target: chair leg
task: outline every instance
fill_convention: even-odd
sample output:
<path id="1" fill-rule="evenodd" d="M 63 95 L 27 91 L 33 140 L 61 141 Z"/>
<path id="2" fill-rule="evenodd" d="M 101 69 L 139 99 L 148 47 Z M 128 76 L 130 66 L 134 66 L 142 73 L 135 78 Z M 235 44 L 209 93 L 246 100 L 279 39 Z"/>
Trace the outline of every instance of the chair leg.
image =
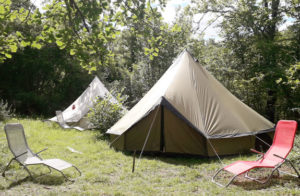
<path id="1" fill-rule="evenodd" d="M 34 179 L 31 173 L 28 168 L 24 165 L 23 166 L 25 170 L 26 170 L 30 177 L 30 178 Z"/>
<path id="2" fill-rule="evenodd" d="M 59 170 L 54 168 L 47 165 L 46 165 L 49 169 L 51 172 L 51 168 L 61 173 L 66 180 L 74 182 L 74 180 L 69 179 L 63 172 Z M 81 172 L 80 171 L 76 166 L 72 165 L 72 167 L 73 167 L 77 170 L 81 177 Z"/>
<path id="3" fill-rule="evenodd" d="M 14 158 L 10 160 L 10 161 L 5 168 L 2 174 L 3 177 L 5 177 L 5 173 L 6 171 L 9 167 L 13 160 L 15 160 L 16 162 L 16 159 Z M 21 164 L 23 167 L 27 172 L 32 179 L 33 179 L 33 177 L 31 173 L 28 168 L 24 165 L 17 161 L 20 165 Z"/>
<path id="4" fill-rule="evenodd" d="M 5 173 L 7 169 L 8 169 L 10 164 L 11 164 L 13 160 L 14 160 L 16 159 L 12 158 L 5 168 L 2 174 L 3 177 L 5 177 Z"/>
<path id="5" fill-rule="evenodd" d="M 279 168 L 275 171 L 277 171 L 277 175 L 279 175 L 276 177 L 280 177 L 280 172 Z"/>
<path id="6" fill-rule="evenodd" d="M 246 178 L 257 182 L 263 184 L 267 183 L 273 175 L 276 170 L 279 174 L 279 172 L 278 167 L 281 167 L 279 166 L 275 168 L 274 168 L 271 173 L 266 180 L 263 181 L 259 180 L 257 179 L 259 178 L 253 178 L 248 175 L 249 171 L 247 171 L 244 177 Z"/>
<path id="7" fill-rule="evenodd" d="M 232 182 L 239 174 L 235 175 L 230 179 L 228 183 L 224 185 L 216 181 L 215 178 L 223 169 L 224 171 L 224 168 L 221 168 L 221 169 L 217 171 L 215 175 L 213 176 L 212 181 L 214 183 L 222 187 L 223 187 L 227 188 Z"/>
<path id="8" fill-rule="evenodd" d="M 292 163 L 292 162 L 288 160 L 288 161 L 290 164 L 292 168 L 293 168 L 297 175 L 296 177 L 300 178 L 300 174 L 299 173 L 295 167 Z"/>
<path id="9" fill-rule="evenodd" d="M 53 173 L 52 172 L 51 168 L 48 166 L 46 167 L 50 170 L 48 171 L 50 172 L 42 174 L 37 177 L 39 177 L 49 174 Z"/>
<path id="10" fill-rule="evenodd" d="M 62 171 L 58 170 L 57 171 L 61 173 L 67 181 L 75 182 L 74 181 L 76 180 L 73 180 L 67 177 Z M 75 168 L 76 168 L 76 169 L 79 173 L 81 176 L 81 172 L 77 169 L 79 168 L 73 167 Z"/>
<path id="11" fill-rule="evenodd" d="M 71 165 L 79 172 L 80 176 L 82 175 L 81 171 L 76 167 L 77 166 Z"/>
<path id="12" fill-rule="evenodd" d="M 288 172 L 286 172 L 279 170 L 280 173 L 282 173 L 292 176 L 299 178 L 300 178 L 300 177 L 299 173 L 295 167 L 292 163 L 292 162 L 286 159 L 287 163 L 288 161 L 290 165 L 293 169 L 297 175 L 292 174 Z M 281 168 L 282 163 L 280 166 Z"/>
<path id="13" fill-rule="evenodd" d="M 49 169 L 49 173 L 53 172 L 52 171 L 50 167 L 48 166 L 46 167 Z"/>
<path id="14" fill-rule="evenodd" d="M 73 183 L 73 180 L 70 180 L 62 171 L 58 170 L 57 171 L 61 173 L 67 181 L 72 181 Z"/>
<path id="15" fill-rule="evenodd" d="M 284 160 L 277 168 L 281 167 L 286 161 L 289 162 L 289 163 L 296 173 L 298 175 L 291 174 L 287 172 L 279 171 L 282 173 L 283 173 L 296 177 L 300 178 L 299 172 L 297 170 L 289 159 L 283 157 L 276 154 L 272 154 L 275 156 L 282 159 L 283 160 Z"/>
<path id="16" fill-rule="evenodd" d="M 50 174 L 52 171 L 50 167 L 48 165 L 47 167 L 49 171 Z M 47 173 L 46 172 L 46 174 L 47 174 Z"/>
<path id="17" fill-rule="evenodd" d="M 70 179 L 61 171 L 57 170 L 58 171 L 64 176 L 66 180 L 73 182 L 75 181 Z M 72 167 L 74 167 L 78 172 L 81 177 L 82 173 L 81 172 L 76 166 L 72 165 Z"/>

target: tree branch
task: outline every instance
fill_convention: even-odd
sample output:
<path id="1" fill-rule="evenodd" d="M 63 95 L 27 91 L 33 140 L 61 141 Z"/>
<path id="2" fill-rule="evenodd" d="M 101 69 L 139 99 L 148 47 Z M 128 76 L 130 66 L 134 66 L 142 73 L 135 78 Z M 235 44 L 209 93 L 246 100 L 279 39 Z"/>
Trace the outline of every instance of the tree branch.
<path id="1" fill-rule="evenodd" d="M 69 5 L 67 0 L 64 0 L 65 3 L 67 8 L 69 20 L 69 25 L 72 29 L 76 36 L 80 39 L 81 39 L 81 38 L 76 30 L 72 20 L 72 14 L 71 16 L 72 12 L 72 11 L 70 7 L 70 3 Z"/>
<path id="2" fill-rule="evenodd" d="M 70 0 L 70 7 L 72 3 L 72 6 L 73 4 L 75 9 L 76 9 L 80 16 L 83 23 L 83 24 L 89 33 L 90 33 L 90 29 L 87 24 L 85 20 L 85 18 L 81 11 L 74 0 Z"/>

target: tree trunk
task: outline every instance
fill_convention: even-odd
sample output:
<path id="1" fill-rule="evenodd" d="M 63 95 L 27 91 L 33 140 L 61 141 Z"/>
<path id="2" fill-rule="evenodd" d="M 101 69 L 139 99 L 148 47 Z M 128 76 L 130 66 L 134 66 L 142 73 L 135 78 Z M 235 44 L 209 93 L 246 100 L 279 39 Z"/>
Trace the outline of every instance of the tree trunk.
<path id="1" fill-rule="evenodd" d="M 269 90 L 268 93 L 268 97 L 266 110 L 266 114 L 268 118 L 271 122 L 275 122 L 275 106 L 277 98 L 276 93 L 277 92 L 273 90 Z"/>
<path id="2" fill-rule="evenodd" d="M 272 0 L 271 9 L 272 10 L 271 15 L 272 19 L 270 24 L 268 27 L 267 35 L 268 39 L 272 42 L 274 42 L 275 37 L 277 30 L 278 21 L 277 16 L 278 18 L 280 0 Z M 276 92 L 273 88 L 274 85 L 270 85 L 271 88 L 268 92 L 268 96 L 266 112 L 267 116 L 271 122 L 275 122 L 275 106 L 277 98 L 277 96 Z M 269 62 L 271 67 L 275 67 L 277 66 L 276 59 L 276 54 L 273 53 L 271 56 L 271 59 L 269 59 Z"/>

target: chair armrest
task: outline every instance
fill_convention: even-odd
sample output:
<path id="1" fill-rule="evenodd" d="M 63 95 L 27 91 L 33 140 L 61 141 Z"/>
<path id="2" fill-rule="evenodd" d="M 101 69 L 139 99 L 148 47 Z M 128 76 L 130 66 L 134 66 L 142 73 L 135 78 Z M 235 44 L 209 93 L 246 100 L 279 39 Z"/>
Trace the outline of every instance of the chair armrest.
<path id="1" fill-rule="evenodd" d="M 24 152 L 14 157 L 14 159 L 16 159 L 21 156 L 27 153 L 27 152 L 28 151 Z"/>
<path id="2" fill-rule="evenodd" d="M 264 156 L 264 153 L 258 151 L 254 149 L 251 149 L 249 150 L 253 152 L 261 155 Z"/>
<path id="3" fill-rule="evenodd" d="M 289 162 L 292 166 L 293 167 L 294 167 L 291 161 L 288 159 L 276 154 L 272 154 L 275 156 L 285 161 Z M 298 176 L 299 176 L 299 175 L 298 174 Z"/>
<path id="4" fill-rule="evenodd" d="M 48 149 L 49 148 L 46 148 L 36 153 L 35 154 L 37 155 L 42 152 Z"/>
<path id="5" fill-rule="evenodd" d="M 275 156 L 284 160 L 288 160 L 287 159 L 283 157 L 276 154 L 272 154 Z"/>

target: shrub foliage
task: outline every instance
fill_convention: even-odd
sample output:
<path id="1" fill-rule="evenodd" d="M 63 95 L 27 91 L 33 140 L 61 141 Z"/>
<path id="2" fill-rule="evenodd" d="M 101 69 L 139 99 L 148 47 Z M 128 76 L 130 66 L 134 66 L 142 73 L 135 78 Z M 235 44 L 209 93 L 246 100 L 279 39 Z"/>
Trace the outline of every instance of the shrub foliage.
<path id="1" fill-rule="evenodd" d="M 88 117 L 94 128 L 100 130 L 101 133 L 105 133 L 108 129 L 122 117 L 126 110 L 122 105 L 126 99 L 126 97 L 122 96 L 121 95 L 121 94 L 116 95 L 117 103 L 114 103 L 111 101 L 112 97 L 111 95 L 107 96 L 106 97 L 102 99 L 102 98 L 97 99 L 95 104 L 93 108 L 91 108 L 90 113 L 89 111 Z"/>
<path id="2" fill-rule="evenodd" d="M 4 121 L 8 119 L 13 113 L 13 111 L 11 107 L 8 103 L 9 102 L 3 101 L 5 100 L 0 99 L 0 121 Z"/>

